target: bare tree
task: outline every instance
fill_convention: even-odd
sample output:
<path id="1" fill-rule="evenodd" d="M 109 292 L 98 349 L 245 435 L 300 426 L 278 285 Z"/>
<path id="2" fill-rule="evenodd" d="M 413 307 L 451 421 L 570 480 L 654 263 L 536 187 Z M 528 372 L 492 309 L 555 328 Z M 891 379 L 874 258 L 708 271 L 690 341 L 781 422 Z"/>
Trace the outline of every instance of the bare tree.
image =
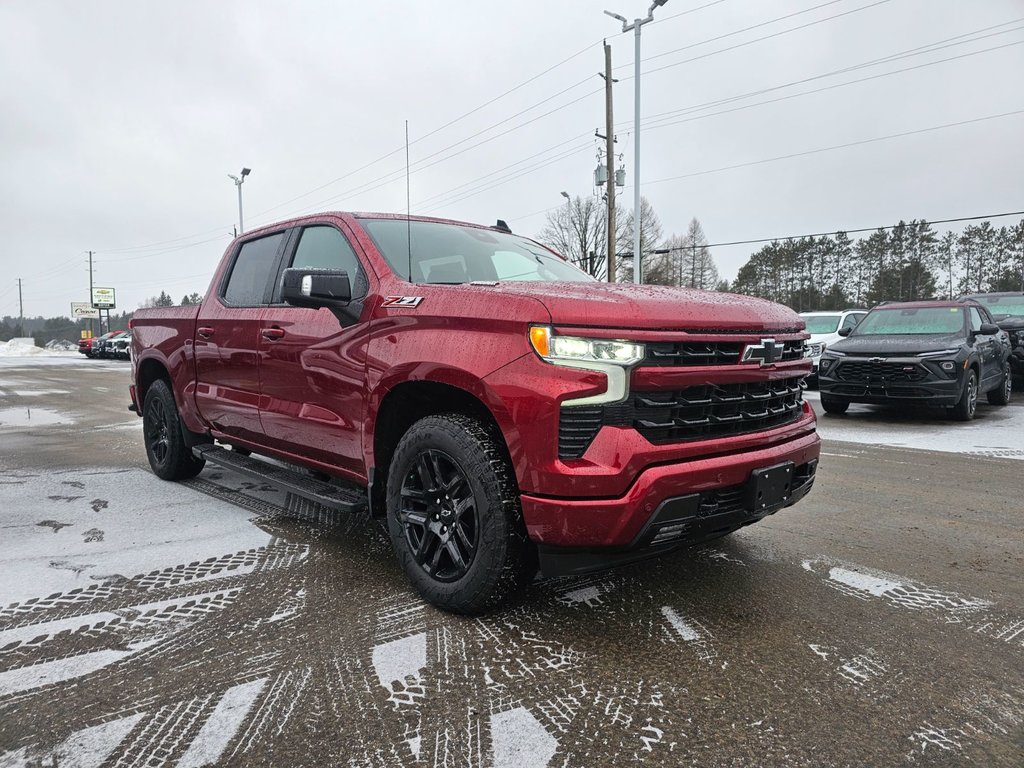
<path id="1" fill-rule="evenodd" d="M 607 270 L 607 253 L 606 240 L 607 218 L 604 205 L 595 198 L 577 196 L 555 210 L 548 213 L 546 225 L 538 236 L 539 240 L 560 253 L 577 266 L 598 279 L 605 279 Z"/>
<path id="2" fill-rule="evenodd" d="M 672 284 L 667 275 L 668 267 L 664 255 L 651 254 L 654 250 L 659 249 L 663 236 L 661 223 L 646 197 L 642 197 L 640 219 L 641 226 L 640 247 L 643 267 L 641 274 L 644 283 L 655 284 Z M 633 278 L 633 261 L 632 257 L 633 243 L 633 226 L 634 216 L 632 210 L 628 216 L 617 216 L 617 221 L 621 222 L 616 235 L 619 254 L 627 254 L 616 270 L 616 281 L 621 282 L 631 282 Z"/>

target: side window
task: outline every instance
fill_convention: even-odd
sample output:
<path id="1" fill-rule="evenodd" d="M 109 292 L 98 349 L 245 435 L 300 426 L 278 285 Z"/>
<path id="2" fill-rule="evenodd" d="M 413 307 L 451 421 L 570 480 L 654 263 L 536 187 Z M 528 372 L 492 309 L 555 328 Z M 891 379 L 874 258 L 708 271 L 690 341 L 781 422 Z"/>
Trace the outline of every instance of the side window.
<path id="1" fill-rule="evenodd" d="M 861 315 L 851 314 L 844 319 L 842 327 L 845 328 L 852 328 L 858 324 Z"/>
<path id="2" fill-rule="evenodd" d="M 980 331 L 983 320 L 979 311 L 976 307 L 970 307 L 970 314 L 971 330 L 975 332 Z"/>
<path id="3" fill-rule="evenodd" d="M 274 266 L 278 250 L 284 237 L 284 233 L 280 233 L 244 243 L 236 258 L 222 296 L 226 303 L 235 306 L 257 306 L 265 304 L 266 289 Z"/>
<path id="4" fill-rule="evenodd" d="M 359 297 L 366 293 L 366 281 L 358 258 L 345 236 L 338 230 L 330 226 L 312 226 L 304 229 L 290 266 L 296 268 L 329 269 L 342 270 L 348 273 L 353 297 Z"/>

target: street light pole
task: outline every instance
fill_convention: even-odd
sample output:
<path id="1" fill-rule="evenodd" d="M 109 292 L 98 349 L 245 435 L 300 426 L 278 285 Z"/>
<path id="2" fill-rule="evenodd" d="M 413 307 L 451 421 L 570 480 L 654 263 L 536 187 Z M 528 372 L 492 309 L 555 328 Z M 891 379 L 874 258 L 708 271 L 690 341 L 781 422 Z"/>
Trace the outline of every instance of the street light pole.
<path id="1" fill-rule="evenodd" d="M 633 30 L 635 38 L 635 103 L 634 126 L 634 194 L 633 271 L 634 283 L 638 284 L 642 283 L 641 233 L 640 149 L 640 76 L 641 54 L 641 26 L 653 20 L 654 9 L 664 5 L 668 0 L 654 0 L 645 18 L 636 18 L 631 25 L 623 16 L 605 10 L 604 13 L 622 22 L 622 32 Z"/>
<path id="2" fill-rule="evenodd" d="M 239 216 L 239 221 L 238 234 L 244 233 L 243 218 L 242 185 L 246 177 L 251 173 L 251 169 L 247 168 L 243 168 L 240 173 L 240 177 L 228 173 L 228 177 L 232 179 L 237 188 Z"/>

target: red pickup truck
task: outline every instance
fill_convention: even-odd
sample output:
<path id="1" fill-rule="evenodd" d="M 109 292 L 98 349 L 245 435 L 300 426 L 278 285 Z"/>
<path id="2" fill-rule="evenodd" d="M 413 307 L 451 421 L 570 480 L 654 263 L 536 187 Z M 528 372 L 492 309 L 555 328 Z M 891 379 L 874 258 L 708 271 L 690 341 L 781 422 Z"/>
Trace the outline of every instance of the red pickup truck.
<path id="1" fill-rule="evenodd" d="M 201 305 L 140 310 L 134 315 L 132 408 L 143 417 L 145 448 L 154 473 L 170 481 L 196 476 L 207 460 L 278 484 L 291 492 L 340 509 L 367 508 L 386 520 L 398 560 L 424 598 L 451 611 L 474 613 L 493 607 L 533 577 L 598 570 L 722 536 L 800 500 L 812 487 L 820 448 L 813 411 L 801 396 L 809 370 L 803 322 L 786 307 L 753 298 L 681 289 L 598 282 L 547 248 L 509 230 L 427 218 L 379 214 L 324 213 L 249 231 L 229 246 Z"/>

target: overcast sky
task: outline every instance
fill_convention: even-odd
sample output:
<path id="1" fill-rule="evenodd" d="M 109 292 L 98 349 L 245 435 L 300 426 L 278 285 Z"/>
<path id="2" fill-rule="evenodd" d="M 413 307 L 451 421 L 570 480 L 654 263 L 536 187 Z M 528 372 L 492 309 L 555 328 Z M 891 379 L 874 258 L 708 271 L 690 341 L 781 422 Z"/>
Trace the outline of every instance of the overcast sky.
<path id="1" fill-rule="evenodd" d="M 409 120 L 412 211 L 489 224 L 504 218 L 516 232 L 535 236 L 565 192 L 593 195 L 594 132 L 604 121 L 601 38 L 613 43 L 617 133 L 630 185 L 633 178 L 633 37 L 601 12 L 605 7 L 631 18 L 645 14 L 649 0 L 566 0 L 375 2 L 57 2 L 5 0 L 0 5 L 0 213 L 5 235 L 0 256 L 0 315 L 18 314 L 16 278 L 22 277 L 26 316 L 68 314 L 70 302 L 88 300 L 87 249 L 95 250 L 95 283 L 116 288 L 119 308 L 133 309 L 152 294 L 203 292 L 238 220 L 235 187 L 226 174 L 253 168 L 243 188 L 246 228 L 314 210 L 405 210 L 404 121 Z M 1024 209 L 1024 2 L 1020 0 L 718 0 L 670 0 L 643 31 L 642 186 L 670 236 L 696 215 L 712 243 L 883 225 L 910 218 L 941 219 Z M 723 276 L 731 278 L 755 247 L 720 247 L 712 252 Z M 1017 114 L 770 162 L 759 161 L 1008 113 Z M 884 62 L 825 77 L 819 76 L 885 58 Z"/>

